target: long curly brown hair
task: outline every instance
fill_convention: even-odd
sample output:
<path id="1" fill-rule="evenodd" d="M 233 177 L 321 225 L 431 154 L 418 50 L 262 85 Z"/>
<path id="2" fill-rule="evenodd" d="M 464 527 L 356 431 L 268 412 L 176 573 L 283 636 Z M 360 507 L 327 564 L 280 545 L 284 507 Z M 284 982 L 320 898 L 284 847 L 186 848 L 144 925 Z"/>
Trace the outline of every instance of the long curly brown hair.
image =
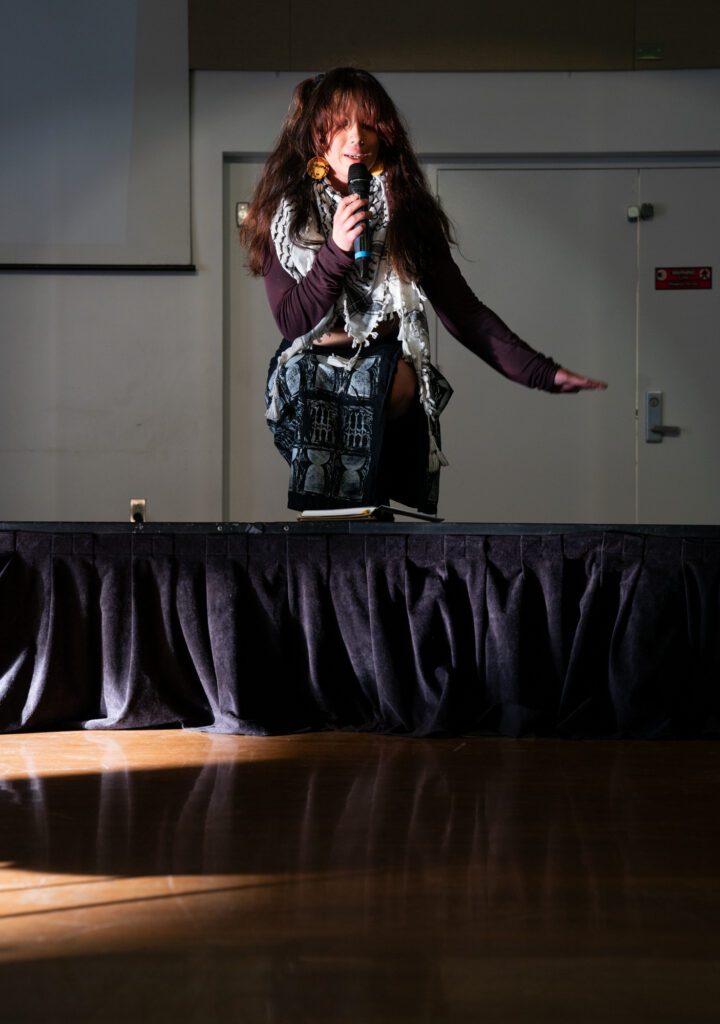
<path id="1" fill-rule="evenodd" d="M 312 180 L 305 171 L 309 159 L 326 151 L 342 115 L 353 110 L 378 133 L 380 143 L 379 158 L 383 162 L 390 217 L 386 241 L 388 256 L 394 268 L 403 279 L 418 281 L 432 264 L 438 245 L 453 240 L 450 222 L 429 188 L 396 107 L 377 79 L 368 72 L 353 68 L 336 68 L 298 83 L 278 141 L 268 160 L 240 233 L 241 241 L 248 251 L 248 267 L 254 275 L 266 274 L 271 254 L 270 224 L 282 198 L 290 199 L 294 211 L 290 226 L 292 238 L 300 239 L 307 224 L 317 221 Z"/>

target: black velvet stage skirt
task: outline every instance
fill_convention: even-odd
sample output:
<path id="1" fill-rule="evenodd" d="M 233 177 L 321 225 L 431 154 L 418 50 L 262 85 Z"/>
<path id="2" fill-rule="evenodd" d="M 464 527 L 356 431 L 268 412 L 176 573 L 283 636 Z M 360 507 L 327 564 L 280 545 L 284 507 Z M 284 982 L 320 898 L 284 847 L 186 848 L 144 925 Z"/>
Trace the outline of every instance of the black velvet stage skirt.
<path id="1" fill-rule="evenodd" d="M 298 353 L 278 370 L 278 356 L 292 344 L 284 340 L 270 363 L 266 398 L 268 406 L 274 386 L 280 414 L 277 420 L 268 422 L 276 446 L 290 466 L 288 508 L 296 510 L 351 507 L 384 504 L 392 500 L 427 513 L 436 513 L 440 472 L 428 470 L 428 419 L 417 397 L 410 411 L 398 420 L 387 421 L 385 411 L 401 347 L 396 335 L 372 342 L 350 370 L 343 362 L 350 352 L 346 346 L 328 346 Z"/>

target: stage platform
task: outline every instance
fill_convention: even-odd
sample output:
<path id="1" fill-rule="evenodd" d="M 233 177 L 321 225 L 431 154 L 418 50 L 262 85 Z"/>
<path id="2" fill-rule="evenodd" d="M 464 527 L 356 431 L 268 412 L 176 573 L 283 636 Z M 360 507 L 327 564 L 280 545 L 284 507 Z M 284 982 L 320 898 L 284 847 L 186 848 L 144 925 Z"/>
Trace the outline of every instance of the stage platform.
<path id="1" fill-rule="evenodd" d="M 716 737 L 720 727 L 720 526 L 403 523 L 0 523 L 0 731 L 182 727 L 254 735 L 333 729 L 421 736 L 466 734 L 644 738 Z"/>

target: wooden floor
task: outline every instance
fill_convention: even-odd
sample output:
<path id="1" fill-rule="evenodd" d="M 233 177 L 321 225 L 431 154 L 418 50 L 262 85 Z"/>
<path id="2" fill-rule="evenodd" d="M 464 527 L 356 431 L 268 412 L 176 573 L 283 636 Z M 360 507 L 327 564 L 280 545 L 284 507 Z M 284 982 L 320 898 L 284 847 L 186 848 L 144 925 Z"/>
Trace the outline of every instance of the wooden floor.
<path id="1" fill-rule="evenodd" d="M 401 1022 L 718 1022 L 720 1015 L 720 746 L 711 743 L 573 742 L 485 739 L 425 740 L 330 733 L 263 739 L 158 731 L 16 735 L 0 737 L 0 1020 L 5 1024 L 84 1021 L 297 1024 Z"/>

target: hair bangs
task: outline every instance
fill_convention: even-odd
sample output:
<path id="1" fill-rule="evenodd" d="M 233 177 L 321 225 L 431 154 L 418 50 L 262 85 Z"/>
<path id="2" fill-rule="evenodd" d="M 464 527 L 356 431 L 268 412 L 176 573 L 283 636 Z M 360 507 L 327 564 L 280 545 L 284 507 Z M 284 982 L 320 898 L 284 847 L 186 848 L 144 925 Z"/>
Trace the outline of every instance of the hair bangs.
<path id="1" fill-rule="evenodd" d="M 379 90 L 363 82 L 354 82 L 346 85 L 337 87 L 325 97 L 318 99 L 313 124 L 314 141 L 318 147 L 327 147 L 334 135 L 352 115 L 357 115 L 359 121 L 372 127 L 378 134 L 383 142 L 390 144 L 396 134 L 395 127 L 396 118 Z"/>

